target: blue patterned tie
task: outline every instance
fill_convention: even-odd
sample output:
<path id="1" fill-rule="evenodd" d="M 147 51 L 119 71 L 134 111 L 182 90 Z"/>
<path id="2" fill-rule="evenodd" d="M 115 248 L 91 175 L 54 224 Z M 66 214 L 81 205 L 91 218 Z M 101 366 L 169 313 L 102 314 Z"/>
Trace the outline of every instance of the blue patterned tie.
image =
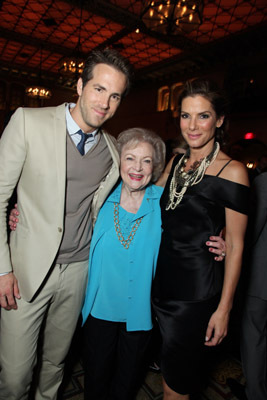
<path id="1" fill-rule="evenodd" d="M 86 134 L 81 130 L 80 130 L 76 133 L 80 135 L 81 135 L 81 139 L 77 146 L 77 148 L 82 156 L 83 154 L 84 156 L 84 149 L 85 143 L 88 138 L 93 137 L 93 135 L 91 134 Z"/>

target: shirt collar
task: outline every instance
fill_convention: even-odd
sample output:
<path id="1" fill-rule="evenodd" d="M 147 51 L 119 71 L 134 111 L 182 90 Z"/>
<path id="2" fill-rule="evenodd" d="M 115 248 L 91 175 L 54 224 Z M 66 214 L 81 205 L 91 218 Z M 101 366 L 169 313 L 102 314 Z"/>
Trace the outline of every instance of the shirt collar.
<path id="1" fill-rule="evenodd" d="M 154 185 L 151 182 L 146 188 L 144 197 L 148 199 L 156 199 L 160 198 L 162 193 L 163 189 Z M 120 202 L 121 191 L 122 187 L 122 181 L 120 178 L 120 181 L 118 185 L 115 188 L 107 199 L 106 201 L 114 202 Z"/>
<path id="2" fill-rule="evenodd" d="M 133 217 L 133 221 L 153 211 L 155 206 L 152 200 L 154 199 L 159 200 L 161 196 L 163 189 L 155 186 L 151 183 L 150 185 L 146 187 L 145 193 L 140 207 L 136 214 Z M 121 192 L 122 184 L 122 180 L 118 185 L 113 191 L 106 201 L 107 202 L 115 202 L 119 203 L 120 201 Z"/>
<path id="3" fill-rule="evenodd" d="M 81 129 L 78 125 L 74 120 L 72 116 L 71 117 L 70 109 L 75 107 L 77 105 L 74 103 L 68 103 L 66 106 L 66 122 L 67 130 L 70 136 L 74 135 L 75 134 Z M 95 137 L 98 131 L 98 129 L 96 129 L 96 130 L 92 132 L 93 137 Z"/>

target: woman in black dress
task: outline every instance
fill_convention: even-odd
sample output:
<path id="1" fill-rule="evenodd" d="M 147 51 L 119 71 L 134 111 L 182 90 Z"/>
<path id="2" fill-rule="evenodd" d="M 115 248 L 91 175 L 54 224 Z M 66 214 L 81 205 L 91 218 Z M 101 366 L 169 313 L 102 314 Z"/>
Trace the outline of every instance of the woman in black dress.
<path id="1" fill-rule="evenodd" d="M 186 83 L 180 98 L 180 125 L 182 134 L 188 145 L 187 154 L 174 157 L 168 165 L 160 183 L 165 187 L 161 200 L 163 232 L 152 296 L 153 304 L 159 324 L 163 341 L 161 366 L 164 389 L 164 400 L 189 400 L 189 394 L 197 392 L 200 386 L 200 373 L 206 346 L 217 346 L 227 334 L 228 323 L 234 295 L 240 273 L 244 237 L 247 220 L 248 179 L 245 166 L 239 162 L 232 160 L 219 149 L 226 123 L 224 97 L 207 81 L 195 80 Z M 226 226 L 226 249 L 225 268 L 215 262 L 211 253 L 206 249 L 205 242 L 208 236 L 219 233 Z"/>

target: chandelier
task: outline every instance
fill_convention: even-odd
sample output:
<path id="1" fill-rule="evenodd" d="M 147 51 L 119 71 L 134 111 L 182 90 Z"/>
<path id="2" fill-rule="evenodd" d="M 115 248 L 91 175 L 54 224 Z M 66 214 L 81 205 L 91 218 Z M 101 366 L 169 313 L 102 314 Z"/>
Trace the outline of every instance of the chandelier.
<path id="1" fill-rule="evenodd" d="M 74 73 L 77 77 L 82 73 L 84 66 L 84 61 L 81 56 L 81 38 L 82 22 L 83 4 L 83 0 L 80 0 L 80 21 L 78 29 L 78 39 L 75 51 L 73 52 L 73 56 L 68 58 L 63 59 L 59 67 L 59 71 L 64 74 L 69 75 L 73 75 Z"/>
<path id="2" fill-rule="evenodd" d="M 73 74 L 77 73 L 79 76 L 82 72 L 84 67 L 84 61 L 81 59 L 73 57 L 65 59 L 64 59 L 61 64 L 59 70 L 62 73 L 69 74 Z"/>
<path id="3" fill-rule="evenodd" d="M 183 32 L 188 33 L 198 28 L 202 23 L 202 18 L 203 4 L 202 0 L 169 0 L 157 1 L 143 0 L 143 8 L 141 16 L 143 23 L 150 29 L 164 34 L 173 35 Z"/>
<path id="4" fill-rule="evenodd" d="M 26 95 L 28 95 L 30 97 L 36 98 L 47 99 L 51 97 L 52 96 L 52 92 L 48 89 L 44 87 L 40 86 L 31 86 L 26 88 Z"/>
<path id="5" fill-rule="evenodd" d="M 40 58 L 39 77 L 39 84 L 37 85 L 33 85 L 26 88 L 25 91 L 26 95 L 33 98 L 44 99 L 49 99 L 52 95 L 52 94 L 51 90 L 45 87 L 41 84 L 42 80 L 42 47 L 40 50 Z"/>

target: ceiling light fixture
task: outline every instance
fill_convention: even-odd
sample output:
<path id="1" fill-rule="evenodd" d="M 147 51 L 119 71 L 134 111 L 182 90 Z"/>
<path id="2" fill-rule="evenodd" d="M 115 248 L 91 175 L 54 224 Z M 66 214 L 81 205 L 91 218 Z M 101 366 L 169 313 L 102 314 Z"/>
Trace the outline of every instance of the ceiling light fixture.
<path id="1" fill-rule="evenodd" d="M 40 61 L 39 80 L 39 84 L 37 85 L 33 85 L 26 88 L 25 92 L 27 96 L 34 98 L 44 99 L 48 99 L 51 98 L 52 94 L 51 90 L 45 87 L 41 84 L 42 82 L 42 47 L 40 50 Z"/>
<path id="2" fill-rule="evenodd" d="M 202 0 L 182 0 L 176 1 L 172 0 L 158 1 L 143 0 L 143 8 L 141 18 L 146 27 L 163 34 L 172 35 L 180 34 L 181 32 L 188 33 L 199 27 L 202 23 L 203 4 Z"/>
<path id="3" fill-rule="evenodd" d="M 73 52 L 73 56 L 68 58 L 63 59 L 59 68 L 59 71 L 64 74 L 71 75 L 75 74 L 78 77 L 82 73 L 84 66 L 84 61 L 81 56 L 81 38 L 82 22 L 83 0 L 81 0 L 80 3 L 80 21 L 78 29 L 78 40 L 75 51 Z"/>
<path id="4" fill-rule="evenodd" d="M 42 86 L 31 86 L 26 88 L 26 94 L 30 97 L 36 98 L 47 99 L 51 97 L 52 96 L 52 92 L 48 89 Z"/>
<path id="5" fill-rule="evenodd" d="M 74 57 L 70 58 L 68 58 L 63 60 L 59 69 L 60 71 L 60 72 L 68 74 L 75 74 L 75 73 L 79 75 L 82 73 L 84 66 L 84 61 Z"/>

